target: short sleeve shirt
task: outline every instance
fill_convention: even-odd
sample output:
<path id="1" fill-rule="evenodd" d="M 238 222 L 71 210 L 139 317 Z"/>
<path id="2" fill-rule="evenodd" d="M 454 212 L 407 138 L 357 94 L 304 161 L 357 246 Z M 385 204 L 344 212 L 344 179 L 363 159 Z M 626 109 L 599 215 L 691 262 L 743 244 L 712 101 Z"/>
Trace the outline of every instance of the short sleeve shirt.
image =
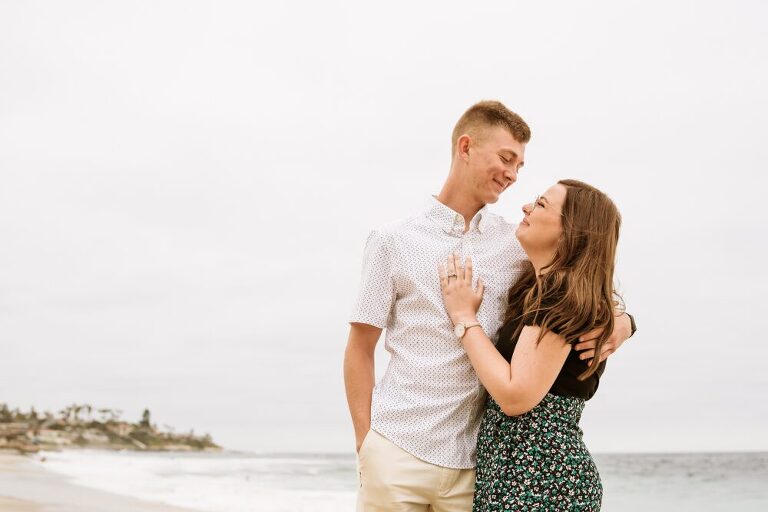
<path id="1" fill-rule="evenodd" d="M 451 253 L 472 257 L 475 281 L 481 277 L 487 285 L 477 318 L 486 333 L 496 333 L 501 325 L 509 288 L 521 274 L 526 256 L 514 234 L 516 226 L 483 208 L 470 222 L 470 229 L 465 233 L 465 219 L 433 197 L 425 210 L 410 218 L 371 232 L 366 243 L 360 289 L 349 321 L 368 324 L 385 329 L 384 344 L 391 357 L 386 372 L 372 392 L 371 428 L 416 457 L 430 463 L 449 468 L 470 468 L 475 466 L 475 446 L 485 392 L 460 341 L 453 335 L 453 327 L 444 306 L 439 283 L 438 265 L 445 262 Z"/>

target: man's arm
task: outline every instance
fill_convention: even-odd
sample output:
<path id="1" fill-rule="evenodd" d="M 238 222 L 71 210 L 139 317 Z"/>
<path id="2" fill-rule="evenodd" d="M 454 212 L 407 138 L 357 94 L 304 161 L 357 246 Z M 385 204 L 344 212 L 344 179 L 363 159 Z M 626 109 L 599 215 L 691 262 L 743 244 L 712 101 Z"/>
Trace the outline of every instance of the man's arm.
<path id="1" fill-rule="evenodd" d="M 351 323 L 344 361 L 344 377 L 347 400 L 355 431 L 356 449 L 359 453 L 360 447 L 366 435 L 370 429 L 372 392 L 375 382 L 374 354 L 376 345 L 383 329 L 362 323 Z"/>

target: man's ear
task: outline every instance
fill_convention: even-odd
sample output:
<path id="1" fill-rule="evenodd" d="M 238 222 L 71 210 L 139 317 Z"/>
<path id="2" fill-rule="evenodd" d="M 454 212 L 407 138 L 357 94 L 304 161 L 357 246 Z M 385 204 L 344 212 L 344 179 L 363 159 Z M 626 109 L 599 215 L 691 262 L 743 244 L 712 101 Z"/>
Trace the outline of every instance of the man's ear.
<path id="1" fill-rule="evenodd" d="M 472 145 L 472 137 L 468 134 L 464 134 L 457 139 L 457 145 L 456 150 L 459 157 L 466 162 L 469 160 L 469 155 L 470 149 Z"/>

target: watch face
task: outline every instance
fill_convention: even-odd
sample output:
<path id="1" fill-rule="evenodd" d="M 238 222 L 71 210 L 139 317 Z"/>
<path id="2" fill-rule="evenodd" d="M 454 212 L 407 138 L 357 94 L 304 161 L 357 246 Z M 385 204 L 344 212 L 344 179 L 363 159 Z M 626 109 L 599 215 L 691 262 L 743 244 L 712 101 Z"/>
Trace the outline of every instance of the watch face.
<path id="1" fill-rule="evenodd" d="M 465 326 L 460 323 L 455 326 L 454 331 L 455 335 L 459 338 L 463 337 L 463 336 L 465 332 Z"/>

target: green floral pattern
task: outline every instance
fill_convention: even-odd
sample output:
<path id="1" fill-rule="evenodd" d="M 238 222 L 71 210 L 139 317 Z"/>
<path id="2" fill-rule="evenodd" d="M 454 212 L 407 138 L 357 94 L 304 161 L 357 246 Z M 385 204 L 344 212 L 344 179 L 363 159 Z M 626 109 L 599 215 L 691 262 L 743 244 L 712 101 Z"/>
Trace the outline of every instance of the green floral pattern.
<path id="1" fill-rule="evenodd" d="M 540 404 L 527 413 L 513 418 L 504 414 L 496 402 L 489 396 L 478 438 L 477 459 L 477 472 L 473 508 L 473 512 L 504 511 L 529 512 L 599 512 L 602 496 L 602 487 L 597 469 L 582 439 L 582 432 L 578 424 L 584 407 L 584 399 L 547 394 Z"/>

